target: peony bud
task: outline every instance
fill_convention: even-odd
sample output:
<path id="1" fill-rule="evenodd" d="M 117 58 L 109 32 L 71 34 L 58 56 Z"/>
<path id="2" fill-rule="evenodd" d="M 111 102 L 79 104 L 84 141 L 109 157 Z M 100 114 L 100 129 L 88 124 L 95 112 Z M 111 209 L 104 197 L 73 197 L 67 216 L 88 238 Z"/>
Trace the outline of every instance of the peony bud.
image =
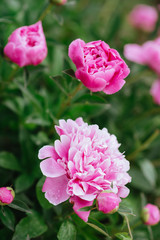
<path id="1" fill-rule="evenodd" d="M 158 207 L 152 204 L 148 204 L 143 208 L 142 213 L 142 219 L 144 223 L 144 224 L 149 225 L 153 225 L 157 224 L 160 220 L 160 212 Z"/>
<path id="2" fill-rule="evenodd" d="M 37 65 L 39 64 L 46 58 L 47 54 L 47 47 L 45 37 L 44 35 L 41 21 L 29 26 L 24 26 L 17 29 L 11 34 L 8 40 L 8 42 L 4 49 L 4 54 L 12 61 L 17 64 L 21 67 L 29 65 Z"/>
<path id="3" fill-rule="evenodd" d="M 150 92 L 152 96 L 155 103 L 159 105 L 160 105 L 160 79 L 156 80 L 155 82 L 153 82 Z"/>
<path id="4" fill-rule="evenodd" d="M 58 5 L 63 5 L 68 1 L 66 0 L 51 0 L 51 3 Z"/>
<path id="5" fill-rule="evenodd" d="M 99 211 L 101 211 L 107 214 L 111 214 L 115 213 L 118 209 L 119 208 L 119 204 L 121 201 L 121 199 L 114 193 L 110 191 L 104 191 L 100 193 L 97 198 L 98 207 Z"/>
<path id="6" fill-rule="evenodd" d="M 13 200 L 15 196 L 15 194 L 14 190 L 10 187 L 1 187 L 0 190 L 0 205 L 2 206 L 10 204 Z"/>

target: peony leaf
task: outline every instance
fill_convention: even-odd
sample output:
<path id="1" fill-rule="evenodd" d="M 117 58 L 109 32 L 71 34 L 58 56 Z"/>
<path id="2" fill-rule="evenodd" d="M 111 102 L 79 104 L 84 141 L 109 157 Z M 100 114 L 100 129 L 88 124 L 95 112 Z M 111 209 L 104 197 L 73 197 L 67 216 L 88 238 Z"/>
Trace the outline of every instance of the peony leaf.
<path id="1" fill-rule="evenodd" d="M 58 240 L 76 240 L 76 229 L 74 224 L 70 221 L 66 221 L 61 224 L 63 225 L 61 225 L 57 236 Z"/>

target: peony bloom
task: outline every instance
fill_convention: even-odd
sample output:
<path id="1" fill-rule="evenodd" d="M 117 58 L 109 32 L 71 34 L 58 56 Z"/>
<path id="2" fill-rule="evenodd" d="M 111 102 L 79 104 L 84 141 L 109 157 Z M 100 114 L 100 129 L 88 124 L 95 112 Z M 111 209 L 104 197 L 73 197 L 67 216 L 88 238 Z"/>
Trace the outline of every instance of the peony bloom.
<path id="1" fill-rule="evenodd" d="M 51 2 L 57 5 L 63 5 L 68 1 L 66 0 L 51 0 Z"/>
<path id="2" fill-rule="evenodd" d="M 140 29 L 147 32 L 152 32 L 155 28 L 156 23 L 158 19 L 158 14 L 155 8 L 151 6 L 140 4 L 141 5 L 136 5 L 129 15 L 129 20 L 130 22 L 135 28 Z"/>
<path id="3" fill-rule="evenodd" d="M 129 60 L 135 62 L 139 64 L 147 65 L 148 66 L 152 69 L 159 75 L 160 75 L 160 37 L 152 41 L 148 41 L 141 46 L 137 44 L 129 44 L 125 45 L 124 50 L 124 56 Z"/>
<path id="4" fill-rule="evenodd" d="M 8 40 L 8 42 L 4 49 L 4 54 L 12 61 L 17 64 L 21 67 L 29 65 L 37 65 L 39 64 L 46 58 L 47 54 L 47 47 L 45 37 L 44 35 L 41 21 L 29 26 L 24 26 L 17 29 L 11 34 Z"/>
<path id="5" fill-rule="evenodd" d="M 148 204 L 143 208 L 142 213 L 142 219 L 144 223 L 144 224 L 149 225 L 153 225 L 157 224 L 160 220 L 160 212 L 158 207 L 152 204 Z"/>
<path id="6" fill-rule="evenodd" d="M 109 134 L 105 127 L 101 131 L 97 125 L 89 125 L 82 120 L 82 118 L 79 118 L 74 121 L 70 119 L 66 121 L 61 119 L 58 126 L 55 127 L 60 139 L 55 141 L 54 146 L 45 146 L 41 148 L 38 155 L 39 159 L 46 159 L 41 162 L 40 167 L 42 172 L 46 177 L 46 178 L 42 191 L 45 192 L 45 196 L 48 201 L 54 205 L 57 205 L 65 201 L 70 198 L 70 202 L 74 204 L 73 208 L 76 214 L 87 222 L 90 211 L 77 211 L 81 208 L 92 205 L 94 198 L 95 200 L 101 191 L 110 190 L 119 197 L 125 198 L 129 194 L 129 190 L 125 185 L 132 180 L 131 179 L 127 172 L 129 169 L 129 163 L 118 149 L 120 145 L 115 136 Z"/>
<path id="7" fill-rule="evenodd" d="M 12 188 L 10 187 L 1 187 L 0 190 L 0 204 L 1 206 L 10 204 L 13 200 L 15 196 L 15 194 Z"/>
<path id="8" fill-rule="evenodd" d="M 119 208 L 119 204 L 121 201 L 120 197 L 116 196 L 118 195 L 110 191 L 104 191 L 100 193 L 97 198 L 97 202 L 99 211 L 101 211 L 107 214 L 111 214 L 115 213 L 118 209 Z"/>
<path id="9" fill-rule="evenodd" d="M 159 79 L 155 81 L 152 86 L 150 92 L 153 98 L 153 99 L 156 104 L 160 105 L 160 79 Z"/>
<path id="10" fill-rule="evenodd" d="M 119 54 L 115 49 L 111 49 L 108 44 L 102 41 L 101 40 L 87 43 L 80 39 L 77 39 L 70 44 L 69 49 L 69 56 L 75 65 L 77 69 L 75 73 L 76 77 L 89 89 L 94 92 L 102 91 L 107 94 L 112 94 L 118 91 L 122 88 L 125 83 L 124 78 L 127 77 L 130 71 L 127 65 L 122 59 Z"/>

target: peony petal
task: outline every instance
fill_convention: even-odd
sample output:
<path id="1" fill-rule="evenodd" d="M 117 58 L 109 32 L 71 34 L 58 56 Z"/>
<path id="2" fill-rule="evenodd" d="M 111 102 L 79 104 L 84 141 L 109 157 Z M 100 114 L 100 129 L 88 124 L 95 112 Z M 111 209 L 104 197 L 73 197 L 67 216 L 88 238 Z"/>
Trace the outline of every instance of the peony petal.
<path id="1" fill-rule="evenodd" d="M 78 197 L 75 196 L 70 198 L 70 202 L 74 204 L 73 209 L 75 212 L 82 220 L 86 222 L 88 221 L 88 216 L 89 218 L 90 211 L 78 211 L 79 209 L 84 207 L 91 206 L 93 203 L 93 201 L 87 201 L 83 200 Z"/>
<path id="2" fill-rule="evenodd" d="M 118 190 L 118 194 L 117 195 L 122 198 L 126 198 L 128 195 L 130 191 L 127 187 L 124 186 L 124 187 L 119 188 Z"/>
<path id="3" fill-rule="evenodd" d="M 113 94 L 120 90 L 123 86 L 125 83 L 126 82 L 122 79 L 116 79 L 112 81 L 111 82 L 111 83 L 103 89 L 103 92 L 107 94 Z"/>
<path id="4" fill-rule="evenodd" d="M 80 39 L 77 39 L 75 40 L 70 44 L 68 54 L 71 59 L 76 66 L 78 68 L 83 67 L 84 63 L 84 60 L 83 47 L 85 44 L 85 42 L 84 41 Z"/>
<path id="5" fill-rule="evenodd" d="M 47 145 L 43 147 L 39 150 L 38 157 L 39 159 L 43 159 L 51 157 L 52 158 L 56 160 L 58 157 L 58 156 L 53 146 Z"/>
<path id="6" fill-rule="evenodd" d="M 49 178 L 47 177 L 43 186 L 42 191 L 45 192 L 45 197 L 51 204 L 56 205 L 57 205 L 65 201 L 69 198 L 69 196 L 66 191 L 67 189 L 68 179 L 66 175 L 62 175 L 64 176 L 53 178 Z"/>
<path id="7" fill-rule="evenodd" d="M 106 83 L 105 79 L 98 77 L 99 76 L 95 77 L 94 75 L 90 75 L 82 70 L 83 69 L 78 69 L 75 74 L 78 79 L 81 80 L 84 85 L 93 92 L 102 91 L 106 85 Z"/>
<path id="8" fill-rule="evenodd" d="M 70 139 L 69 137 L 65 135 L 61 135 L 61 141 L 57 140 L 55 142 L 55 149 L 58 154 L 61 158 L 66 157 L 68 157 L 68 153 L 70 144 Z"/>
<path id="9" fill-rule="evenodd" d="M 43 174 L 44 175 L 48 177 L 58 177 L 63 175 L 67 173 L 66 172 L 63 167 L 58 164 L 53 158 L 49 158 L 45 160 L 44 160 L 40 163 L 40 167 Z"/>
<path id="10" fill-rule="evenodd" d="M 127 59 L 136 63 L 142 64 L 146 64 L 145 58 L 144 54 L 143 47 L 142 47 L 137 44 L 127 44 L 126 46 L 125 44 L 124 51 L 124 55 Z"/>

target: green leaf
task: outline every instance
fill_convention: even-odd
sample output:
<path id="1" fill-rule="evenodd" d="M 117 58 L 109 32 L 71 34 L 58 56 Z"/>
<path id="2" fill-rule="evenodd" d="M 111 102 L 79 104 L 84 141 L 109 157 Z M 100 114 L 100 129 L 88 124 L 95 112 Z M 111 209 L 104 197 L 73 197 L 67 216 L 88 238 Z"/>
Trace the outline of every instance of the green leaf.
<path id="1" fill-rule="evenodd" d="M 52 203 L 51 205 L 45 197 L 43 192 L 42 191 L 42 187 L 44 183 L 45 179 L 45 177 L 42 177 L 38 182 L 36 186 L 36 192 L 37 198 L 40 204 L 43 208 L 48 209 L 52 207 Z"/>
<path id="2" fill-rule="evenodd" d="M 65 69 L 67 70 L 63 70 L 62 72 L 69 76 L 73 78 L 76 78 L 75 73 L 73 69 Z"/>
<path id="3" fill-rule="evenodd" d="M 139 189 L 144 192 L 151 192 L 153 189 L 152 185 L 148 181 L 144 176 L 141 170 L 136 167 L 132 167 L 129 172 L 129 173 L 132 178 L 131 185 L 138 189 Z"/>
<path id="4" fill-rule="evenodd" d="M 8 152 L 0 152 L 0 167 L 11 170 L 20 171 L 21 171 L 21 168 L 17 160 L 14 156 L 14 155 Z"/>
<path id="5" fill-rule="evenodd" d="M 121 240 L 132 240 L 128 233 L 124 232 L 119 233 L 115 234 L 116 237 Z"/>
<path id="6" fill-rule="evenodd" d="M 51 78 L 62 92 L 67 96 L 68 96 L 68 94 L 64 88 L 63 89 L 61 82 L 62 84 L 63 78 L 62 76 L 52 76 L 49 78 Z"/>
<path id="7" fill-rule="evenodd" d="M 7 205 L 12 208 L 23 212 L 30 213 L 31 212 L 28 206 L 27 205 L 27 204 L 20 200 L 16 199 L 14 199 L 14 200 L 11 204 Z"/>
<path id="8" fill-rule="evenodd" d="M 58 240 L 76 240 L 76 229 L 74 224 L 70 221 L 66 221 L 61 224 L 63 225 L 61 225 L 57 236 Z"/>
<path id="9" fill-rule="evenodd" d="M 26 190 L 27 189 L 33 184 L 34 180 L 34 179 L 31 175 L 27 174 L 23 174 L 21 175 L 16 179 L 15 184 L 15 192 L 18 193 L 19 193 Z"/>
<path id="10" fill-rule="evenodd" d="M 1 207 L 0 214 L 0 218 L 3 224 L 8 228 L 13 231 L 14 231 L 15 219 L 15 217 L 12 211 L 7 206 L 3 207 L 3 212 Z"/>
<path id="11" fill-rule="evenodd" d="M 92 210 L 93 206 L 88 206 L 90 207 L 84 207 L 79 209 L 78 211 L 81 211 L 79 212 L 84 211 L 88 211 Z"/>
<path id="12" fill-rule="evenodd" d="M 156 171 L 152 163 L 147 159 L 145 159 L 139 162 L 139 163 L 141 170 L 143 173 L 143 174 L 150 184 L 154 187 L 156 183 L 156 177 L 157 179 Z"/>
<path id="13" fill-rule="evenodd" d="M 121 202 L 119 206 L 118 213 L 122 215 L 131 215 L 135 216 L 133 213 L 132 209 L 128 208 L 128 206 L 127 206 L 123 203 Z"/>
<path id="14" fill-rule="evenodd" d="M 17 224 L 14 235 L 13 236 L 12 240 L 26 240 L 27 236 L 28 238 L 35 238 L 41 235 L 45 232 L 47 231 L 47 226 L 44 222 L 43 218 L 37 212 L 33 212 L 29 214 L 28 215 L 28 216 L 24 218 Z"/>
<path id="15" fill-rule="evenodd" d="M 108 233 L 106 233 L 103 229 L 92 223 L 87 223 L 87 225 L 88 225 L 96 230 L 110 239 L 110 235 L 109 237 Z"/>

